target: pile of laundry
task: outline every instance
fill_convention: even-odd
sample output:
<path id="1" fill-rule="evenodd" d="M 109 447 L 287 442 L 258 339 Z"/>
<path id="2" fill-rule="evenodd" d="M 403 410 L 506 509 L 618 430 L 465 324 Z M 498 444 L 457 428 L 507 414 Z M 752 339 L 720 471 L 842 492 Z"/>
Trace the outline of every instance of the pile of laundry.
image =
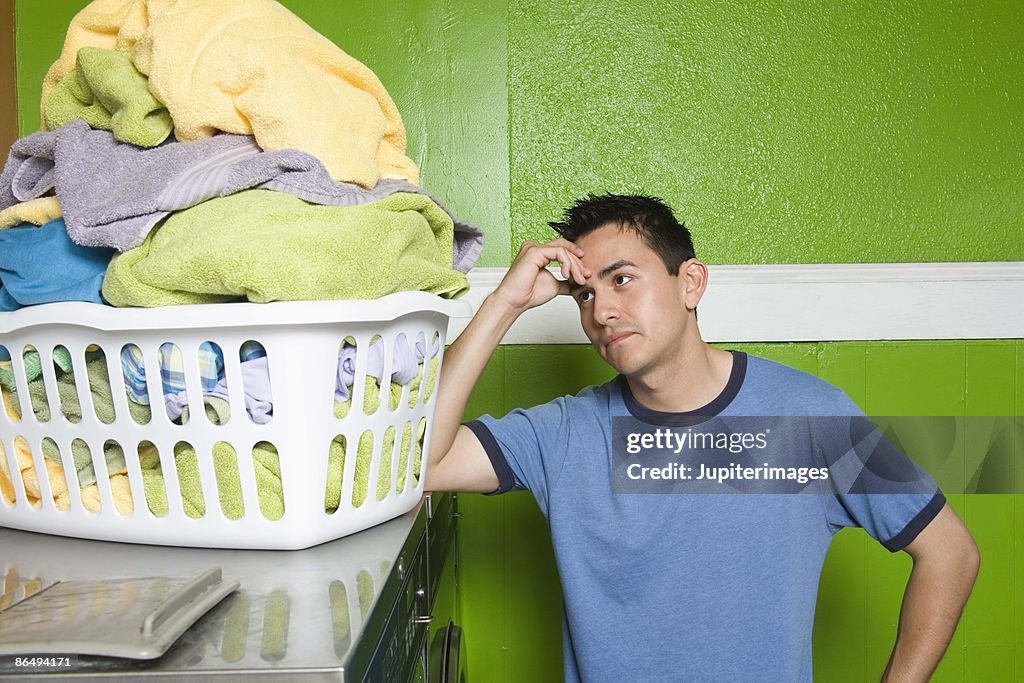
<path id="1" fill-rule="evenodd" d="M 82 301 L 130 308 L 240 301 L 373 299 L 398 291 L 419 290 L 451 298 L 468 291 L 467 275 L 484 247 L 482 231 L 454 216 L 441 202 L 419 186 L 418 167 L 405 155 L 406 131 L 395 104 L 376 75 L 273 0 L 95 0 L 72 19 L 61 54 L 45 76 L 40 106 L 42 130 L 14 142 L 0 177 L 0 312 L 60 301 Z M 255 423 L 271 419 L 273 410 L 265 353 L 241 349 L 247 413 Z M 396 340 L 390 391 L 434 377 L 438 349 Z M 40 372 L 28 378 L 29 402 L 18 403 L 9 353 L 0 345 L 0 381 L 8 414 L 48 411 Z M 188 421 L 181 358 L 160 351 L 161 386 L 169 419 Z M 204 348 L 203 403 L 211 420 L 227 420 L 220 349 Z M 120 359 L 133 417 L 149 419 L 142 358 L 126 346 Z M 339 352 L 336 413 L 347 413 L 355 348 L 345 343 Z M 75 393 L 69 358 L 64 366 L 54 352 L 55 375 Z M 80 483 L 92 481 L 90 457 L 75 453 Z M 41 365 L 33 349 L 26 347 L 21 361 L 26 374 Z M 366 399 L 381 392 L 381 368 L 367 379 Z M 107 453 L 109 472 L 121 471 L 123 453 Z M 107 378 L 106 359 L 87 355 L 87 365 L 103 363 L 98 375 Z M 95 405 L 111 391 L 92 382 Z M 60 462 L 59 454 L 47 452 L 47 467 Z M 371 368 L 383 345 L 370 346 Z M 331 470 L 337 470 L 338 458 L 332 445 Z M 328 491 L 325 507 L 338 506 Z"/>
<path id="2" fill-rule="evenodd" d="M 468 290 L 466 276 L 482 251 L 483 234 L 455 217 L 418 184 L 418 169 L 405 154 L 405 129 L 394 102 L 372 71 L 331 43 L 274 0 L 95 0 L 72 20 L 61 55 L 46 74 L 40 107 L 44 130 L 14 142 L 0 178 L 0 311 L 55 301 L 79 300 L 122 306 L 155 306 L 247 300 L 255 302 L 338 299 L 374 299 L 396 291 L 421 290 L 452 298 Z"/>

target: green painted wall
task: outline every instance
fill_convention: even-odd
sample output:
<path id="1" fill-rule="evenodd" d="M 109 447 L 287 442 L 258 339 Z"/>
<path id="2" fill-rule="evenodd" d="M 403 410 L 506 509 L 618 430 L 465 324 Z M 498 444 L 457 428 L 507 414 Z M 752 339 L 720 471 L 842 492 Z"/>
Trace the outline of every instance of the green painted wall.
<path id="1" fill-rule="evenodd" d="M 573 198 L 588 191 L 639 190 L 665 196 L 694 230 L 699 255 L 714 263 L 1023 260 L 1024 54 L 1016 38 L 1024 28 L 1024 3 L 871 0 L 813 3 L 782 2 L 531 1 L 395 0 L 379 3 L 327 0 L 286 0 L 284 4 L 378 73 L 404 114 L 411 157 L 420 163 L 424 184 L 489 235 L 482 265 L 507 265 L 522 238 L 549 239 L 545 225 Z M 544 519 L 528 493 L 494 497 L 462 495 L 459 600 L 474 680 L 519 682 L 560 680 L 560 591 Z M 822 376 L 843 388 L 870 414 L 1024 414 L 1024 341 L 776 345 L 742 347 Z M 936 681 L 1024 680 L 1024 496 L 962 495 L 951 499 L 982 547 L 983 565 L 977 588 Z M 819 680 L 860 681 L 878 676 L 891 646 L 908 557 L 891 555 L 859 530 L 839 533 L 825 564 L 815 630 L 815 666 Z M 467 417 L 535 404 L 611 376 L 588 347 L 501 347 L 476 390 Z M 17 0 L 18 90 L 22 133 L 35 131 L 41 78 L 61 47 L 64 28 L 85 0 Z"/>
<path id="2" fill-rule="evenodd" d="M 1024 3 L 934 0 L 762 1 L 584 0 L 512 0 L 508 33 L 512 237 L 544 239 L 545 226 L 569 200 L 592 190 L 641 190 L 666 197 L 693 229 L 698 255 L 713 263 L 757 263 L 1018 260 L 1024 257 L 1024 184 L 1020 183 L 1024 156 Z"/>

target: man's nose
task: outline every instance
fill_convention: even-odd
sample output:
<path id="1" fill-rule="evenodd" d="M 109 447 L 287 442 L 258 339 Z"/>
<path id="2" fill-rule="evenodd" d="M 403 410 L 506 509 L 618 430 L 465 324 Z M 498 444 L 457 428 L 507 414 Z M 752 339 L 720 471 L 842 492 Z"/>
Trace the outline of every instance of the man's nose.
<path id="1" fill-rule="evenodd" d="M 608 324 L 618 318 L 618 309 L 613 296 L 608 293 L 599 293 L 595 292 L 593 309 L 595 322 L 603 326 Z"/>

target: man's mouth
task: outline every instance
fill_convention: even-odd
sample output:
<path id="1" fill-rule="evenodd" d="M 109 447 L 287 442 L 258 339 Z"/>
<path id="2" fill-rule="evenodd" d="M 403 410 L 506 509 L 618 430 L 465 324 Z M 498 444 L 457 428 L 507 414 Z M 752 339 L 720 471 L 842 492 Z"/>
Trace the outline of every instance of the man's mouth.
<path id="1" fill-rule="evenodd" d="M 633 335 L 635 333 L 631 331 L 625 331 L 616 333 L 608 337 L 605 342 L 605 347 L 609 348 L 618 343 Z"/>

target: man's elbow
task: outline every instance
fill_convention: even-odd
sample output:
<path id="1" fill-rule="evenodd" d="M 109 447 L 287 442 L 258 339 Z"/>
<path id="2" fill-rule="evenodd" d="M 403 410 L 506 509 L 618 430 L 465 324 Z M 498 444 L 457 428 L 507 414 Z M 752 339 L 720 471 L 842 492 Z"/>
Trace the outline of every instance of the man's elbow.
<path id="1" fill-rule="evenodd" d="M 959 575 L 972 586 L 980 570 L 981 554 L 976 542 L 966 526 L 962 525 L 950 540 L 948 553 L 950 562 L 954 564 Z"/>
<path id="2" fill-rule="evenodd" d="M 934 559 L 941 564 L 947 575 L 956 577 L 966 593 L 970 594 L 980 570 L 981 560 L 981 554 L 977 544 L 965 527 L 955 538 L 951 539 L 944 553 Z"/>
<path id="3" fill-rule="evenodd" d="M 963 571 L 966 577 L 968 577 L 972 586 L 980 571 L 981 559 L 981 553 L 973 537 L 968 533 L 961 555 L 962 555 Z"/>
<path id="4" fill-rule="evenodd" d="M 916 564 L 920 562 L 924 566 L 933 567 L 945 574 L 958 577 L 965 584 L 972 586 L 980 570 L 981 554 L 976 542 L 967 528 L 947 504 L 939 514 L 906 549 Z"/>
<path id="5" fill-rule="evenodd" d="M 430 463 L 426 471 L 424 491 L 431 492 L 440 492 L 451 491 L 450 484 L 447 477 L 444 476 L 444 467 L 442 464 L 447 453 L 431 463 Z"/>

